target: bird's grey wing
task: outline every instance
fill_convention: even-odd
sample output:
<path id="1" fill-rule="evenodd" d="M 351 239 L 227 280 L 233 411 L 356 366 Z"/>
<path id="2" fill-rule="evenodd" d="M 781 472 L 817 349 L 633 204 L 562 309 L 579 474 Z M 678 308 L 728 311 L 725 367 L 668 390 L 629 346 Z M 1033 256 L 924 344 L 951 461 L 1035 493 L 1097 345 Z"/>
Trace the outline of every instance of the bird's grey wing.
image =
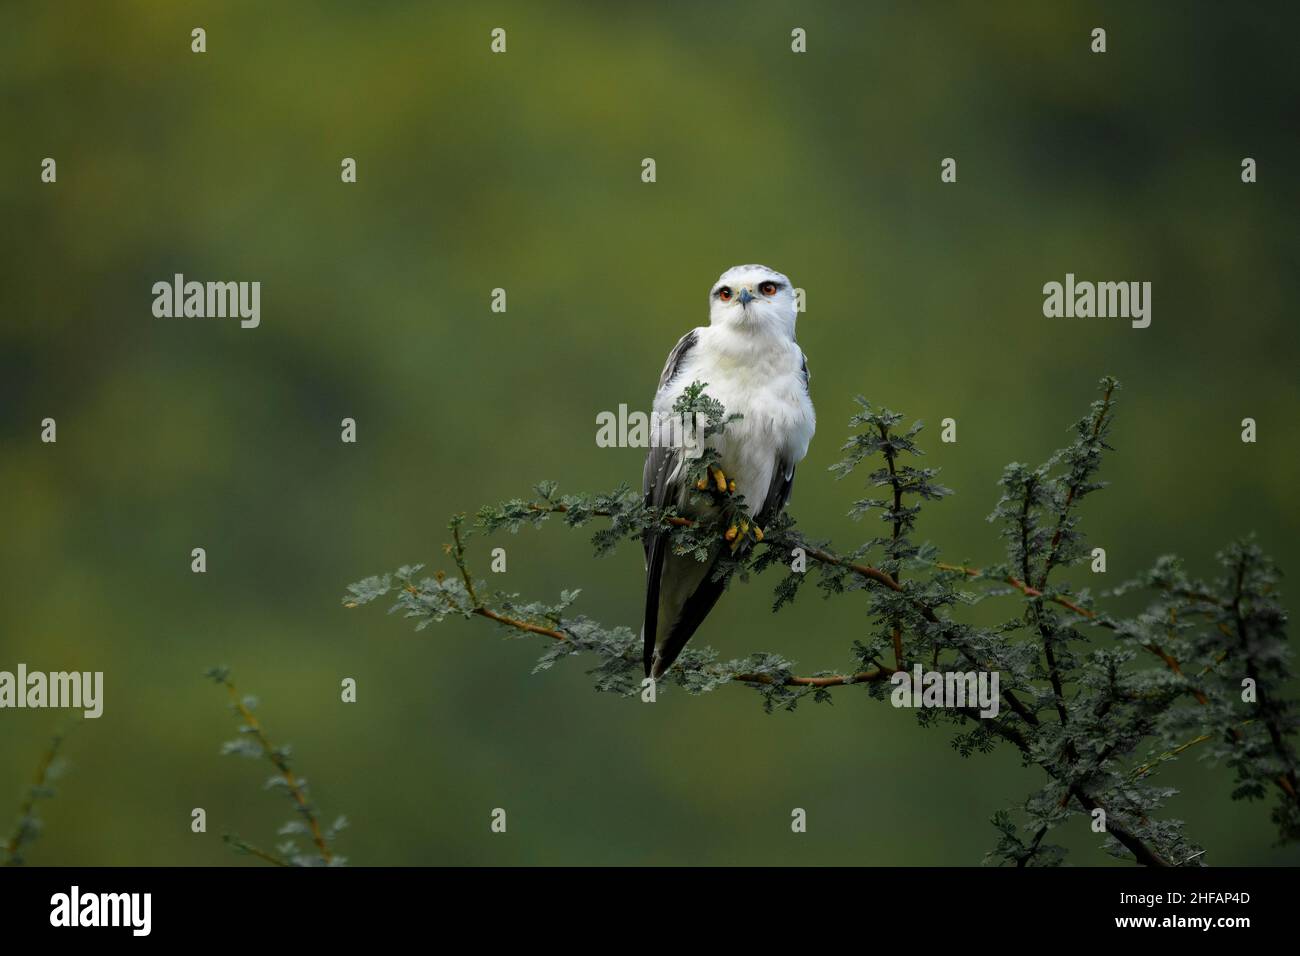
<path id="1" fill-rule="evenodd" d="M 681 489 L 682 450 L 653 444 L 648 451 L 643 474 L 643 493 L 646 506 L 658 508 L 677 500 Z M 645 534 L 643 538 L 647 570 L 647 590 L 643 632 L 646 667 L 648 674 L 653 655 L 657 626 L 660 585 L 665 556 L 668 549 L 668 534 L 660 532 Z M 676 376 L 685 355 L 695 346 L 698 337 L 697 330 L 693 330 L 682 337 L 669 354 L 656 390 L 656 395 Z"/>
<path id="2" fill-rule="evenodd" d="M 777 516 L 781 513 L 788 501 L 793 485 L 796 467 L 779 456 L 774 465 L 772 478 L 762 510 L 753 518 L 760 528 L 765 528 Z"/>
<path id="3" fill-rule="evenodd" d="M 680 450 L 652 444 L 647 455 L 643 477 L 643 491 L 647 505 L 660 506 L 667 500 L 669 489 L 665 479 L 673 472 L 674 459 L 680 459 Z M 696 345 L 699 330 L 692 330 L 682 337 L 669 354 L 656 389 L 656 395 L 674 379 L 686 354 Z"/>

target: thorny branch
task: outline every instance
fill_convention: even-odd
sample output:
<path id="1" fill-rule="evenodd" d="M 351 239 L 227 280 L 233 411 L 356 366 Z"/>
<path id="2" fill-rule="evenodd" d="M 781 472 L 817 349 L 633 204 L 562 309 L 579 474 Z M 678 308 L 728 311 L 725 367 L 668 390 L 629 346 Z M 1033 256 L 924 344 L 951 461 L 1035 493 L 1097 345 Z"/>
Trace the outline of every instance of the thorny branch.
<path id="1" fill-rule="evenodd" d="M 1105 813 L 1107 833 L 1137 861 L 1147 865 L 1199 865 L 1202 852 L 1181 837 L 1181 823 L 1150 818 L 1162 799 L 1174 793 L 1141 784 L 1157 766 L 1208 740 L 1227 740 L 1212 753 L 1234 767 L 1242 784 L 1234 796 L 1259 796 L 1257 780 L 1274 778 L 1291 805 L 1274 813 L 1286 840 L 1297 836 L 1295 755 L 1286 738 L 1295 732 L 1296 718 L 1270 682 L 1287 679 L 1274 648 L 1285 622 L 1270 595 L 1272 573 L 1265 558 L 1245 546 L 1235 596 L 1183 576 L 1172 559 L 1162 558 L 1146 577 L 1113 590 L 1152 589 L 1162 601 L 1144 616 L 1125 620 L 1097 610 L 1090 597 L 1048 584 L 1053 569 L 1078 562 L 1083 553 L 1075 515 L 1080 499 L 1104 485 L 1094 480 L 1112 418 L 1116 381 L 1106 378 L 1090 415 L 1076 424 L 1077 439 L 1037 470 L 1013 463 L 1003 476 L 1004 497 L 989 520 L 1001 520 L 1011 563 L 980 568 L 941 562 L 933 546 L 914 546 L 909 539 L 919 506 L 905 503 L 904 495 L 930 501 L 951 493 L 933 482 L 935 470 L 899 465 L 898 454 L 922 454 L 912 441 L 921 426 L 894 432 L 901 415 L 866 404 L 850 425 L 865 427 L 844 446 L 849 456 L 835 468 L 842 478 L 867 457 L 883 455 L 885 465 L 869 475 L 869 485 L 890 488 L 890 499 L 856 501 L 853 517 L 877 510 L 890 531 L 847 554 L 793 531 L 794 519 L 781 517 L 750 555 L 714 571 L 729 577 L 783 565 L 792 556 L 804 557 L 821 571 L 817 584 L 829 595 L 860 588 L 868 595 L 871 616 L 885 624 L 880 636 L 854 645 L 863 669 L 797 676 L 790 661 L 768 654 L 719 665 L 708 648 L 689 648 L 667 676 L 696 694 L 730 682 L 759 688 L 766 706 L 792 707 L 805 692 L 827 701 L 829 688 L 863 683 L 875 698 L 906 663 L 912 641 L 931 648 L 935 668 L 944 649 L 975 670 L 1002 672 L 1001 698 L 1013 714 L 981 721 L 975 708 L 957 706 L 916 718 L 926 724 L 942 718 L 976 726 L 952 742 L 963 754 L 990 749 L 995 738 L 1012 743 L 1027 764 L 1041 767 L 1051 782 L 1021 808 L 1032 817 L 1033 840 L 1021 843 L 1008 814 L 994 816 L 1003 837 L 992 857 L 1022 865 L 1059 863 L 1062 849 L 1044 845 L 1045 834 L 1072 813 Z M 640 683 L 637 635 L 564 613 L 578 592 L 563 592 L 559 606 L 519 605 L 511 595 L 483 596 L 468 567 L 460 514 L 450 524 L 453 540 L 446 548 L 459 575 L 414 581 L 418 566 L 398 570 L 399 608 L 423 626 L 451 615 L 486 618 L 515 631 L 549 637 L 557 651 L 544 654 L 538 670 L 571 653 L 597 653 L 597 689 L 632 694 Z M 676 553 L 705 557 L 717 528 L 667 509 L 651 509 L 626 487 L 607 495 L 557 495 L 553 483 L 543 482 L 534 500 L 517 499 L 480 511 L 473 534 L 540 524 L 551 515 L 576 528 L 601 517 L 610 523 L 593 538 L 599 555 L 648 533 L 669 533 Z M 1044 665 L 1031 665 L 1028 643 L 1010 643 L 1000 636 L 1011 628 L 977 628 L 952 620 L 948 608 L 998 595 L 997 588 L 972 596 L 953 589 L 956 581 L 985 582 L 1019 591 Z M 1271 748 L 1249 733 L 1253 720 L 1234 711 L 1218 669 L 1243 665 L 1259 690 L 1259 723 L 1268 728 Z M 1134 770 L 1120 771 L 1114 764 L 1153 734 L 1167 739 L 1199 722 L 1201 730 L 1190 740 L 1167 748 Z M 1064 648 L 1081 638 L 1049 608 L 1115 635 L 1115 648 L 1098 647 L 1084 659 Z M 344 605 L 354 608 L 390 592 L 389 574 L 353 584 Z M 1169 675 L 1124 669 L 1128 646 L 1153 654 Z M 678 411 L 724 412 L 696 383 Z M 805 576 L 798 567 L 778 585 L 775 610 L 792 600 Z M 1220 644 L 1190 634 L 1192 620 L 1211 622 Z M 871 564 L 863 556 L 875 546 L 884 549 L 885 561 Z M 1052 707 L 1060 720 L 1044 725 L 1038 713 Z M 1197 702 L 1192 711 L 1174 705 L 1184 695 Z M 1254 664 L 1261 653 L 1270 661 L 1267 674 Z M 921 572 L 902 584 L 903 568 Z M 1185 673 L 1185 660 L 1194 661 L 1195 679 Z M 711 448 L 694 468 L 708 467 Z M 880 659 L 892 650 L 893 667 Z"/>
<path id="2" fill-rule="evenodd" d="M 243 721 L 241 731 L 254 740 L 259 751 L 275 768 L 284 788 L 302 819 L 319 853 L 322 862 L 328 865 L 335 861 L 335 856 L 323 831 L 314 808 L 307 797 L 305 784 L 290 767 L 286 750 L 273 745 L 246 699 L 242 697 L 225 669 L 215 667 L 206 675 L 226 688 L 233 709 Z M 285 860 L 233 836 L 227 836 L 226 841 L 239 850 L 259 857 L 277 865 L 287 866 L 291 864 Z"/>

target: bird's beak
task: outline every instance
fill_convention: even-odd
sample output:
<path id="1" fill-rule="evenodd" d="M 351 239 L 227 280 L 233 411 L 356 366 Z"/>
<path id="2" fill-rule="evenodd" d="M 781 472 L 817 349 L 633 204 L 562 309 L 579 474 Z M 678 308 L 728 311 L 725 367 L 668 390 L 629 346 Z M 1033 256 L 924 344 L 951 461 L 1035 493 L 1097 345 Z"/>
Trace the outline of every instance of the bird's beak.
<path id="1" fill-rule="evenodd" d="M 738 297 L 741 304 L 745 306 L 755 298 L 751 291 L 748 287 L 742 287 Z"/>

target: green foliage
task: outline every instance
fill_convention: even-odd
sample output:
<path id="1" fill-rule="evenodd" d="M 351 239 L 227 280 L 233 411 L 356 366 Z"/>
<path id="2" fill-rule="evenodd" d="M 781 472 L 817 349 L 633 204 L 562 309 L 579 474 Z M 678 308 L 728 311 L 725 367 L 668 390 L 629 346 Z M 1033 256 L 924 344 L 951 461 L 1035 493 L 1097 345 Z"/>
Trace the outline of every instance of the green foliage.
<path id="1" fill-rule="evenodd" d="M 237 853 L 255 856 L 275 865 L 286 866 L 343 866 L 347 861 L 333 850 L 333 845 L 338 835 L 348 824 L 347 817 L 339 816 L 328 826 L 321 826 L 315 806 L 309 801 L 309 787 L 306 779 L 297 776 L 291 766 L 291 747 L 287 745 L 275 746 L 271 744 L 254 712 L 259 704 L 253 696 L 240 696 L 231 678 L 230 668 L 224 667 L 208 668 L 204 676 L 225 687 L 230 698 L 230 707 L 240 720 L 239 737 L 223 743 L 221 755 L 235 755 L 255 759 L 267 759 L 277 771 L 265 781 L 263 789 L 281 791 L 292 803 L 297 816 L 278 827 L 277 835 L 288 838 L 279 842 L 273 852 L 264 850 L 232 834 L 223 834 L 223 840 Z M 375 580 L 363 587 L 354 584 L 353 592 L 373 594 L 380 586 Z"/>
<path id="2" fill-rule="evenodd" d="M 1053 572 L 1084 562 L 1090 554 L 1078 515 L 1079 503 L 1106 484 L 1098 478 L 1114 419 L 1118 381 L 1103 378 L 1098 399 L 1072 428 L 1073 440 L 1038 466 L 1008 464 L 990 520 L 1003 541 L 1005 560 L 980 568 L 943 563 L 937 547 L 913 541 L 922 506 L 950 495 L 931 468 L 917 467 L 919 421 L 900 431 L 904 416 L 861 400 L 836 476 L 846 478 L 871 461 L 864 485 L 876 494 L 853 501 L 848 513 L 856 520 L 877 511 L 885 529 L 844 553 L 802 535 L 789 514 L 772 522 L 760 544 L 725 562 L 719 574 L 740 580 L 779 568 L 773 611 L 794 603 L 810 576 L 824 596 L 858 595 L 869 628 L 850 648 L 851 670 L 797 675 L 794 662 L 766 652 L 722 663 L 711 648 L 690 645 L 660 682 L 699 695 L 733 683 L 755 689 L 766 710 L 793 710 L 805 696 L 829 703 L 832 688 L 861 684 L 874 699 L 889 699 L 889 677 L 919 662 L 939 672 L 997 672 L 1002 704 L 996 716 L 982 717 L 972 708 L 916 709 L 921 725 L 950 727 L 953 748 L 965 758 L 1010 744 L 1044 781 L 1013 809 L 1000 810 L 991 818 L 998 837 L 985 862 L 1021 866 L 1059 865 L 1066 852 L 1045 839 L 1054 828 L 1105 819 L 1102 850 L 1147 865 L 1205 865 L 1205 853 L 1162 810 L 1175 791 L 1152 782 L 1160 767 L 1201 743 L 1200 756 L 1234 771 L 1237 799 L 1277 798 L 1273 816 L 1282 842 L 1300 839 L 1300 809 L 1294 736 L 1300 719 L 1283 690 L 1290 679 L 1285 616 L 1276 589 L 1278 572 L 1252 539 L 1235 543 L 1219 555 L 1222 574 L 1208 583 L 1187 576 L 1176 559 L 1162 556 L 1148 573 L 1103 595 L 1112 603 L 1130 593 L 1150 594 L 1146 610 L 1127 618 L 1100 607 L 1092 593 L 1053 579 Z M 392 607 L 422 627 L 450 616 L 488 618 L 515 635 L 545 635 L 551 642 L 534 671 L 548 670 L 564 657 L 588 655 L 596 689 L 631 697 L 642 690 L 641 649 L 635 632 L 571 613 L 579 591 L 563 591 L 555 604 L 528 602 L 474 583 L 464 544 L 473 535 L 540 527 L 555 518 L 574 528 L 601 521 L 592 539 L 597 556 L 650 533 L 667 533 L 677 553 L 703 556 L 744 509 L 743 499 L 703 520 L 651 507 L 625 485 L 608 494 L 560 494 L 554 482 L 542 482 L 532 497 L 481 508 L 472 527 L 453 517 L 451 555 L 458 573 L 417 579 L 419 565 L 350 585 L 343 603 L 351 608 L 396 593 Z M 677 410 L 706 412 L 719 429 L 732 419 L 695 384 Z M 992 626 L 959 620 L 963 609 L 992 600 L 1007 604 L 1007 616 Z M 691 479 L 703 475 L 716 453 L 707 448 Z M 806 571 L 786 562 L 799 552 L 807 558 Z"/>
<path id="3" fill-rule="evenodd" d="M 891 430 L 903 419 L 903 415 L 886 409 L 874 411 L 867 400 L 858 395 L 855 400 L 863 409 L 850 419 L 849 427 L 864 430 L 851 436 L 843 447 L 846 457 L 831 468 L 838 478 L 848 477 L 863 460 L 880 455 L 885 463 L 871 472 L 866 480 L 869 487 L 891 489 L 891 498 L 866 498 L 855 501 L 848 514 L 856 520 L 873 510 L 879 510 L 881 519 L 893 527 L 889 536 L 877 536 L 866 543 L 865 549 L 881 548 L 887 557 L 879 566 L 894 575 L 909 561 L 919 556 L 921 550 L 909 541 L 924 500 L 937 500 L 953 492 L 934 481 L 938 470 L 899 464 L 902 455 L 918 456 L 923 454 L 914 440 L 924 426 L 916 421 L 905 433 L 897 434 Z M 904 499 L 910 496 L 919 499 L 915 504 L 906 504 Z"/>
<path id="4" fill-rule="evenodd" d="M 1161 714 L 1156 730 L 1171 750 L 1154 758 L 1157 763 L 1181 754 L 1179 740 L 1202 739 L 1210 744 L 1200 754 L 1205 760 L 1226 765 L 1235 775 L 1234 799 L 1260 800 L 1276 796 L 1272 819 L 1278 828 L 1280 844 L 1300 839 L 1300 803 L 1294 797 L 1297 791 L 1297 756 L 1291 740 L 1300 724 L 1294 702 L 1285 697 L 1285 686 L 1292 677 L 1286 635 L 1287 619 L 1276 588 L 1281 574 L 1252 538 L 1235 542 L 1216 555 L 1221 572 L 1208 581 L 1190 577 L 1176 558 L 1164 555 L 1148 573 L 1114 590 L 1115 595 L 1138 589 L 1154 591 L 1158 596 L 1143 615 L 1131 620 L 1110 622 L 1128 647 L 1156 647 L 1176 661 L 1203 703 L 1194 707 L 1183 703 Z"/>

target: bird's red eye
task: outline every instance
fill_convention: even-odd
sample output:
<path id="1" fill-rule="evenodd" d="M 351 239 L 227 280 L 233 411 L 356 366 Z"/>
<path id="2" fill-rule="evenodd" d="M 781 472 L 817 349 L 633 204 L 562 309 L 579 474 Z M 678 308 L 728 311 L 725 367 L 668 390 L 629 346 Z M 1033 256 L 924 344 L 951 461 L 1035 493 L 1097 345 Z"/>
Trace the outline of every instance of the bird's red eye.
<path id="1" fill-rule="evenodd" d="M 769 296 L 774 295 L 777 290 L 777 287 L 775 283 L 769 281 L 761 284 L 760 287 L 760 292 L 765 296 Z"/>
<path id="2" fill-rule="evenodd" d="M 732 296 L 732 292 L 730 288 L 725 286 L 718 290 L 718 297 L 723 301 L 729 301 Z"/>

